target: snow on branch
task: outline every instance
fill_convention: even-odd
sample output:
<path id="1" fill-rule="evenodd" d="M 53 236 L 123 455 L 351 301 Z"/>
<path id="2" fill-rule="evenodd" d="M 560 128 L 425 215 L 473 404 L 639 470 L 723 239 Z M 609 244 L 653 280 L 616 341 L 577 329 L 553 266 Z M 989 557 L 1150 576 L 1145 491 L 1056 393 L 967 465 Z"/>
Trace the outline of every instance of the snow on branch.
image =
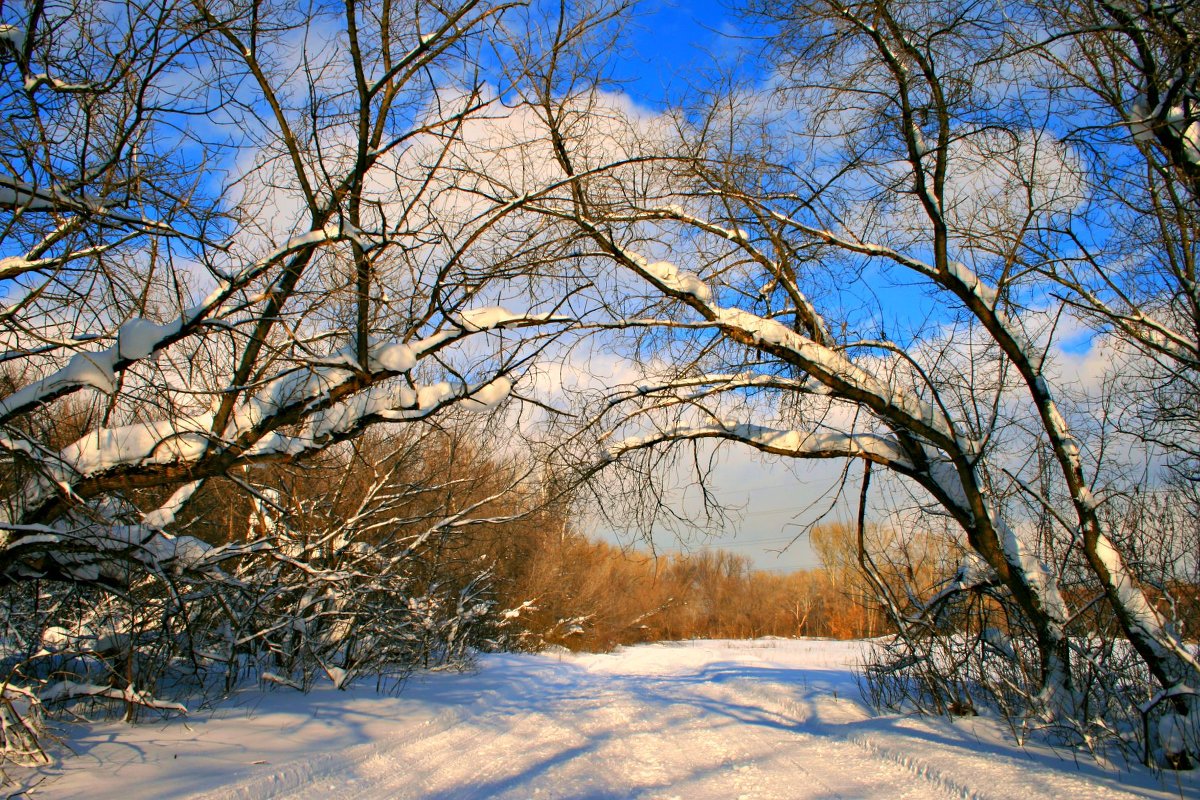
<path id="1" fill-rule="evenodd" d="M 643 383 L 613 393 L 605 405 L 609 410 L 634 399 L 667 395 L 680 401 L 705 397 L 715 393 L 745 389 L 774 389 L 804 394 L 823 395 L 828 394 L 828 387 L 810 377 L 795 379 L 782 376 L 745 372 L 747 373 L 708 374 L 685 378 L 680 378 L 657 384 Z M 694 389 L 690 392 L 683 392 L 684 389 Z"/>
<path id="2" fill-rule="evenodd" d="M 43 688 L 38 695 L 39 702 L 46 703 L 84 697 L 99 697 L 118 700 L 131 704 L 153 709 L 187 713 L 187 708 L 181 704 L 156 698 L 148 692 L 140 691 L 131 686 L 122 688 L 68 680 L 62 680 Z"/>
<path id="3" fill-rule="evenodd" d="M 947 600 L 958 594 L 994 585 L 997 579 L 995 571 L 973 551 L 968 551 L 964 556 L 956 571 L 932 597 L 920 604 L 915 616 L 919 618 L 936 612 Z"/>
<path id="4" fill-rule="evenodd" d="M 1004 559 L 1023 579 L 1042 604 L 1051 622 L 1060 627 L 1065 625 L 1069 617 L 1056 577 L 1050 568 L 1038 557 L 1036 553 L 1008 523 L 994 503 L 984 502 L 987 525 L 995 532 Z M 942 503 L 964 517 L 975 516 L 971 503 L 967 496 L 964 481 L 953 462 L 936 459 L 927 466 L 926 473 L 933 484 L 927 488 L 936 489 Z M 975 485 L 983 485 L 977 478 L 969 482 Z"/>
<path id="5" fill-rule="evenodd" d="M 1141 634 L 1148 646 L 1155 648 L 1161 657 L 1171 656 L 1180 660 L 1186 670 L 1175 678 L 1181 685 L 1200 674 L 1200 663 L 1194 653 L 1194 649 L 1185 644 L 1170 628 L 1168 623 L 1149 601 L 1144 591 L 1139 588 L 1120 553 L 1110 538 L 1100 533 L 1095 544 L 1095 551 L 1119 600 L 1122 610 L 1128 615 L 1131 626 Z M 1169 632 L 1171 636 L 1163 636 L 1164 632 Z"/>
<path id="6" fill-rule="evenodd" d="M 43 188 L 9 175 L 0 175 L 0 208 L 43 212 L 62 211 L 79 211 L 103 215 L 107 210 L 103 203 L 93 198 L 71 196 L 60 189 Z"/>
<path id="7" fill-rule="evenodd" d="M 630 452 L 672 442 L 710 438 L 729 440 L 747 444 L 763 452 L 798 458 L 843 458 L 862 457 L 902 471 L 911 470 L 912 466 L 900 445 L 892 438 L 871 433 L 814 432 L 773 428 L 751 424 L 728 424 L 672 427 L 646 436 L 625 438 L 609 447 L 608 458 L 614 459 Z"/>
<path id="8" fill-rule="evenodd" d="M 301 456 L 355 435 L 374 422 L 420 420 L 456 403 L 471 412 L 488 412 L 509 397 L 513 382 L 503 373 L 478 383 L 440 381 L 428 384 L 388 380 L 412 371 L 421 360 L 452 344 L 482 332 L 563 320 L 543 314 L 526 315 L 484 308 L 470 327 L 456 326 L 412 343 L 379 341 L 370 348 L 369 371 L 357 370 L 352 349 L 347 346 L 313 363 L 294 367 L 263 384 L 236 407 L 224 430 L 214 431 L 215 414 L 183 415 L 93 431 L 42 462 L 40 473 L 24 486 L 22 507 L 29 513 L 84 482 L 118 470 L 170 465 L 198 465 L 206 461 Z M 112 389 L 111 369 L 94 354 L 77 354 L 66 372 L 59 370 L 58 380 L 90 381 L 92 385 Z M 169 334 L 170 328 L 139 323 L 130 337 L 138 355 Z M 52 390 L 54 384 L 48 380 L 32 385 L 32 392 Z M 110 361 L 128 341 L 102 352 Z M 284 433 L 281 429 L 299 423 L 299 431 Z"/>
<path id="9" fill-rule="evenodd" d="M 784 285 L 798 312 L 810 327 L 814 340 L 824 345 L 833 341 L 826 322 L 815 306 L 778 264 L 753 245 L 749 233 L 741 229 L 728 229 L 689 212 L 678 204 L 640 212 L 640 216 L 653 219 L 659 218 L 676 220 L 708 233 L 719 236 L 735 244 L 771 274 L 771 281 L 768 286 L 779 284 Z"/>
<path id="10" fill-rule="evenodd" d="M 1019 565 L 1026 580 L 1044 606 L 1045 611 L 1053 624 L 1064 627 L 1069 617 L 1065 601 L 1060 592 L 1057 578 L 1048 566 L 1038 557 L 1036 553 L 1000 515 L 996 510 L 992 508 L 991 513 L 993 526 L 1000 540 L 1006 560 L 1011 564 Z"/>
<path id="11" fill-rule="evenodd" d="M 182 312 L 179 317 L 162 324 L 139 318 L 132 318 L 119 327 L 115 336 L 115 344 L 102 350 L 76 352 L 66 364 L 48 375 L 25 386 L 0 400 L 0 423 L 77 389 L 89 387 L 110 395 L 115 389 L 118 373 L 132 364 L 162 350 L 180 339 L 210 318 L 213 311 L 232 296 L 235 290 L 257 277 L 267 268 L 289 255 L 334 239 L 341 234 L 336 225 L 295 236 L 265 257 L 247 266 L 231 281 L 226 281 L 199 304 Z"/>
<path id="12" fill-rule="evenodd" d="M 178 513 L 193 496 L 201 484 L 201 481 L 192 481 L 178 488 L 163 505 L 156 509 L 145 513 L 142 518 L 143 524 L 153 528 L 165 528 L 174 522 Z"/>
<path id="13" fill-rule="evenodd" d="M 0 174 L 0 208 L 15 212 L 73 213 L 92 218 L 101 218 L 105 221 L 126 228 L 148 231 L 165 236 L 191 238 L 186 234 L 163 222 L 126 211 L 97 197 L 72 194 L 67 187 L 45 187 L 19 179 L 9 174 Z M 39 85 L 53 83 L 44 75 L 35 77 Z M 75 88 L 59 83 L 60 88 Z"/>
<path id="14" fill-rule="evenodd" d="M 0 524 L 7 540 L 3 552 L 4 571 L 20 574 L 42 574 L 53 565 L 53 572 L 76 580 L 121 582 L 128 579 L 129 563 L 139 563 L 154 572 L 178 575 L 185 573 L 199 574 L 209 572 L 222 562 L 256 548 L 239 542 L 217 548 L 191 536 L 173 536 L 151 526 L 85 521 L 62 519 L 51 525 L 22 525 Z"/>
<path id="15" fill-rule="evenodd" d="M 772 354 L 803 369 L 834 392 L 866 405 L 878 415 L 948 445 L 966 441 L 957 435 L 952 425 L 936 407 L 902 386 L 897 385 L 861 367 L 839 350 L 820 343 L 774 319 L 761 316 L 734 306 L 720 306 L 708 285 L 696 275 L 665 261 L 653 262 L 641 255 L 616 244 L 590 220 L 580 219 L 580 223 L 620 262 L 669 295 L 679 298 L 740 343 Z"/>

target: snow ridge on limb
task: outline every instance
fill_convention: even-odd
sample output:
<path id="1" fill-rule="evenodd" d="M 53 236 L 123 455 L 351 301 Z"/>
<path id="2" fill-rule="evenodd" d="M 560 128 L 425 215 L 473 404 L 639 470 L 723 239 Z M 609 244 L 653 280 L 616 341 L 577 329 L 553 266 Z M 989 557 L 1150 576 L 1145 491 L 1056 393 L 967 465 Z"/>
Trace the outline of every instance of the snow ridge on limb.
<path id="1" fill-rule="evenodd" d="M 1170 678 L 1174 679 L 1167 687 L 1185 687 L 1191 692 L 1200 691 L 1200 663 L 1193 652 L 1169 626 L 1163 617 L 1148 600 L 1145 593 L 1136 583 L 1119 552 L 1107 536 L 1099 534 L 1094 547 L 1095 557 L 1100 562 L 1120 601 L 1121 608 L 1127 616 L 1129 626 L 1141 634 L 1143 645 L 1154 649 L 1170 670 Z"/>
<path id="2" fill-rule="evenodd" d="M 186 713 L 186 707 L 179 703 L 158 699 L 149 694 L 130 687 L 119 688 L 111 686 L 93 684 L 68 680 L 62 680 L 41 688 L 38 698 L 43 703 L 82 697 L 100 697 L 119 700 L 148 708 Z"/>
<path id="3" fill-rule="evenodd" d="M 163 529 L 175 522 L 178 513 L 194 495 L 201 485 L 201 481 L 193 481 L 183 485 L 174 492 L 163 505 L 156 509 L 146 512 L 142 516 L 143 524 L 153 528 Z"/>
<path id="4" fill-rule="evenodd" d="M 767 351 L 807 370 L 813 378 L 869 407 L 881 417 L 901 417 L 905 423 L 902 427 L 914 429 L 942 443 L 966 440 L 958 436 L 952 425 L 936 407 L 904 388 L 886 381 L 859 366 L 837 349 L 821 344 L 774 319 L 763 317 L 734 306 L 723 306 L 718 303 L 708 285 L 694 274 L 680 269 L 668 262 L 652 262 L 639 254 L 619 247 L 587 219 L 580 222 L 602 241 L 603 245 L 622 262 L 660 289 L 682 300 L 729 335 L 745 344 Z"/>
<path id="5" fill-rule="evenodd" d="M 89 387 L 105 393 L 113 393 L 117 374 L 134 363 L 161 351 L 193 332 L 200 325 L 213 320 L 221 305 L 229 300 L 240 289 L 288 256 L 334 240 L 340 235 L 336 227 L 330 226 L 293 237 L 286 243 L 258 261 L 246 266 L 230 280 L 225 281 L 198 305 L 185 311 L 178 317 L 165 323 L 158 323 L 140 318 L 132 318 L 119 327 L 115 336 L 115 344 L 102 350 L 76 352 L 66 365 L 0 399 L 0 423 L 74 391 Z"/>
<path id="6" fill-rule="evenodd" d="M 612 460 L 630 452 L 676 441 L 712 438 L 740 442 L 766 453 L 802 458 L 844 458 L 861 457 L 905 471 L 913 468 L 900 444 L 891 437 L 870 433 L 813 432 L 789 429 L 780 429 L 752 424 L 727 423 L 718 425 L 673 427 L 650 435 L 623 439 L 609 446 L 607 457 Z"/>
<path id="7" fill-rule="evenodd" d="M 379 369 L 366 373 L 353 367 L 352 349 L 343 348 L 313 364 L 293 368 L 266 383 L 237 406 L 224 431 L 213 432 L 214 414 L 183 416 L 93 431 L 46 461 L 41 472 L 24 487 L 23 509 L 35 516 L 42 507 L 65 492 L 74 494 L 81 484 L 101 479 L 112 472 L 158 466 L 193 468 L 208 462 L 223 462 L 232 448 L 243 458 L 298 457 L 355 435 L 374 422 L 416 420 L 461 402 L 468 411 L 485 412 L 507 399 L 513 383 L 503 373 L 477 384 L 437 382 L 426 385 L 389 383 L 388 379 L 412 371 L 420 361 L 452 344 L 492 330 L 564 322 L 564 318 L 541 314 L 526 315 L 487 309 L 485 324 L 450 328 L 412 343 L 380 342 L 371 347 L 371 365 Z M 300 432 L 285 435 L 277 429 L 301 422 Z"/>
<path id="8" fill-rule="evenodd" d="M 636 216 L 642 220 L 672 220 L 720 237 L 731 242 L 763 268 L 771 277 L 770 286 L 780 285 L 784 287 L 797 312 L 806 323 L 811 337 L 821 345 L 830 345 L 833 340 L 825 320 L 801 289 L 791 275 L 753 244 L 749 232 L 740 228 L 732 229 L 719 225 L 676 204 L 663 207 L 640 209 Z"/>
<path id="9" fill-rule="evenodd" d="M 1052 623 L 1061 635 L 1065 635 L 1065 626 L 1068 620 L 1067 608 L 1058 585 L 1058 579 L 1051 570 L 1022 539 L 1018 534 L 1004 519 L 995 503 L 987 502 L 984 509 L 989 526 L 996 533 L 1004 559 L 1012 566 L 1017 574 L 1022 575 L 1041 602 Z M 942 501 L 963 517 L 968 518 L 976 514 L 964 489 L 963 481 L 952 463 L 942 460 L 935 460 L 930 463 L 926 471 L 929 479 L 939 491 Z"/>
<path id="10" fill-rule="evenodd" d="M 131 562 L 158 574 L 175 575 L 203 575 L 212 573 L 221 563 L 260 549 L 257 543 L 236 542 L 217 547 L 191 536 L 167 534 L 156 526 L 131 524 L 105 519 L 97 509 L 90 509 L 95 518 L 87 519 L 80 516 L 61 519 L 50 525 L 26 525 L 0 524 L 5 538 L 2 559 L 7 577 L 12 578 L 21 575 L 40 576 L 53 564 L 55 574 L 77 581 L 120 583 L 128 577 Z"/>
<path id="11" fill-rule="evenodd" d="M 953 576 L 932 596 L 921 605 L 917 612 L 916 617 L 923 617 L 936 610 L 944 604 L 946 600 L 958 594 L 993 585 L 998 580 L 995 571 L 973 551 L 967 551 Z"/>
<path id="12" fill-rule="evenodd" d="M 604 402 L 603 409 L 610 411 L 636 400 L 648 399 L 653 401 L 638 411 L 628 413 L 625 421 L 629 421 L 633 416 L 651 413 L 666 406 L 694 402 L 741 390 L 774 389 L 816 396 L 828 395 L 828 387 L 809 376 L 798 379 L 759 373 L 712 374 L 678 378 L 656 383 L 640 383 L 629 388 L 612 392 Z M 610 432 L 600 437 L 605 440 L 611 436 Z"/>

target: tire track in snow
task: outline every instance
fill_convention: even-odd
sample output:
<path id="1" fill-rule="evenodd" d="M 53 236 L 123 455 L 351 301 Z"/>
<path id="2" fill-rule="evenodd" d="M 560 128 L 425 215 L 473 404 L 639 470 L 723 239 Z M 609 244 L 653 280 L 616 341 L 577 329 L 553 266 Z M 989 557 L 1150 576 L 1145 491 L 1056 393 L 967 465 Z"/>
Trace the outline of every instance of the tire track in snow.
<path id="1" fill-rule="evenodd" d="M 738 747 L 740 764 L 731 764 L 733 768 L 745 773 L 752 771 L 761 772 L 758 764 L 762 754 L 749 747 L 751 743 L 770 751 L 776 760 L 784 761 L 793 768 L 787 776 L 788 791 L 792 791 L 798 785 L 818 787 L 818 795 L 823 798 L 838 799 L 844 797 L 820 776 L 820 771 L 804 764 L 792 755 L 798 740 L 814 738 L 795 729 L 792 720 L 764 708 L 759 708 L 769 719 L 783 729 L 785 736 L 771 735 L 749 723 L 739 720 L 741 728 L 735 736 L 725 740 L 724 748 Z M 701 684 L 689 686 L 685 685 L 684 695 L 693 703 L 715 704 L 717 708 L 754 708 L 755 702 L 746 703 L 749 692 L 735 690 L 730 684 Z M 665 696 L 679 693 L 679 680 L 659 680 L 649 682 L 650 689 Z M 706 726 L 711 733 L 711 723 Z"/>
<path id="2" fill-rule="evenodd" d="M 784 800 L 854 798 L 977 800 L 1071 796 L 1124 799 L 1146 795 L 1024 756 L 1013 747 L 971 741 L 972 732 L 990 729 L 900 717 L 872 717 L 855 697 L 846 668 L 832 669 L 820 660 L 811 668 L 785 652 L 776 664 L 768 653 L 745 654 L 735 644 L 699 645 L 687 650 L 653 646 L 618 656 L 491 656 L 473 676 L 437 676 L 388 707 L 397 727 L 375 714 L 370 742 L 264 767 L 268 772 L 235 775 L 233 784 L 199 796 L 204 800 L 378 800 L 547 800 L 551 798 L 629 798 L 633 800 Z"/>
<path id="3" fill-rule="evenodd" d="M 385 751 L 402 750 L 425 738 L 439 735 L 458 726 L 466 715 L 463 708 L 450 708 L 419 724 L 417 729 L 391 740 L 385 745 L 378 742 L 369 742 L 336 752 L 320 753 L 274 765 L 266 765 L 267 769 L 246 776 L 236 783 L 194 796 L 194 800 L 264 800 L 289 797 L 298 792 L 305 792 L 315 783 L 334 775 L 345 774 L 350 767 L 378 757 Z"/>
<path id="4" fill-rule="evenodd" d="M 965 800 L 988 800 L 1011 797 L 1020 794 L 1028 798 L 1045 798 L 1053 800 L 1061 796 L 1087 796 L 1095 800 L 1102 798 L 1131 798 L 1137 796 L 1130 791 L 1097 784 L 1065 771 L 1016 758 L 1011 755 L 964 750 L 961 744 L 927 741 L 921 742 L 921 749 L 927 753 L 932 749 L 936 755 L 920 755 L 913 752 L 914 739 L 887 732 L 877 732 L 880 721 L 871 717 L 864 709 L 862 722 L 869 730 L 839 735 L 823 731 L 822 738 L 854 745 L 874 758 L 895 764 L 909 772 L 914 778 L 930 783 L 953 797 Z M 764 707 L 770 706 L 801 724 L 812 717 L 812 710 L 804 707 L 789 695 L 793 693 L 786 685 L 763 684 L 754 686 L 753 692 L 761 698 Z M 1039 776 L 1040 791 L 1027 789 L 1031 772 Z M 899 747 L 879 741 L 880 736 L 898 739 Z M 943 718 L 922 719 L 920 724 L 937 725 Z M 951 765 L 950 769 L 939 766 L 939 761 Z"/>
<path id="5" fill-rule="evenodd" d="M 956 780 L 925 760 L 911 754 L 890 749 L 878 744 L 865 734 L 854 734 L 847 736 L 833 736 L 826 734 L 826 738 L 856 746 L 873 757 L 896 764 L 918 779 L 926 782 L 956 798 L 963 800 L 989 800 L 987 795 L 980 793 L 977 789 Z M 801 724 L 810 717 L 808 710 L 801 707 L 799 703 L 785 696 L 769 698 L 764 691 L 761 696 L 765 703 L 778 703 L 785 715 L 789 714 L 799 719 L 797 724 Z"/>
<path id="6" fill-rule="evenodd" d="M 796 687 L 770 682 L 739 680 L 716 687 L 722 701 L 731 706 L 756 709 L 766 720 L 786 730 L 787 737 L 776 740 L 775 745 L 786 762 L 822 788 L 815 795 L 820 797 L 869 796 L 887 797 L 954 798 L 973 797 L 962 793 L 962 787 L 944 779 L 934 770 L 913 770 L 909 766 L 891 758 L 881 758 L 882 753 L 866 750 L 851 739 L 805 729 L 811 715 L 790 697 Z M 840 785 L 857 785 L 857 789 L 847 796 L 836 790 L 820 775 L 828 775 Z M 914 777 L 919 779 L 923 787 L 911 785 Z M 897 777 L 911 780 L 897 782 Z"/>
<path id="7" fill-rule="evenodd" d="M 924 760 L 918 757 L 881 746 L 865 735 L 850 736 L 843 740 L 859 747 L 874 757 L 897 764 L 912 774 L 916 778 L 925 780 L 945 790 L 953 796 L 965 800 L 990 800 L 987 796 L 965 784 L 958 782 Z"/>

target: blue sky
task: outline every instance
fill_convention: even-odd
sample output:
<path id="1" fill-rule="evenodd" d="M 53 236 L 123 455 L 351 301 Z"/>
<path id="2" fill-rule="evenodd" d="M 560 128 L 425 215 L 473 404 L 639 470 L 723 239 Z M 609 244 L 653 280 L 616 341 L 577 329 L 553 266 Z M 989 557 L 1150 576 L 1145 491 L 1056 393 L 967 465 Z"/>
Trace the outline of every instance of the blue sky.
<path id="1" fill-rule="evenodd" d="M 728 9 L 729 2 L 714 0 L 649 0 L 639 5 L 627 35 L 629 55 L 618 68 L 618 76 L 623 82 L 623 89 L 640 105 L 661 109 L 667 99 L 678 97 L 691 76 L 716 64 L 727 66 L 735 63 L 738 48 L 754 47 L 753 42 L 740 37 L 747 25 Z"/>

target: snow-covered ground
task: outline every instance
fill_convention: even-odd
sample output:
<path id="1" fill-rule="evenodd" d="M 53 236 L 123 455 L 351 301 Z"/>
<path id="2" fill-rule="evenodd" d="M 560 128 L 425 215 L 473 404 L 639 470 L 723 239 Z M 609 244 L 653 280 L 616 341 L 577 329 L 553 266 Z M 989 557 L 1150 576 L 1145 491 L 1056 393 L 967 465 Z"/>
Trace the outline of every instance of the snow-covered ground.
<path id="1" fill-rule="evenodd" d="M 1146 770 L 1116 771 L 1042 747 L 1013 745 L 996 722 L 871 715 L 859 699 L 851 667 L 860 657 L 861 643 L 810 640 L 682 642 L 634 647 L 606 655 L 487 655 L 472 673 L 424 675 L 411 681 L 400 696 L 380 696 L 363 687 L 343 693 L 326 687 L 305 696 L 288 691 L 242 693 L 218 711 L 161 724 L 73 726 L 67 731 L 73 754 L 49 771 L 36 796 L 51 798 L 250 798 L 440 798 L 679 798 L 685 800 L 744 798 L 1108 798 L 1200 796 L 1200 785 L 1193 775 L 1161 784 Z"/>

